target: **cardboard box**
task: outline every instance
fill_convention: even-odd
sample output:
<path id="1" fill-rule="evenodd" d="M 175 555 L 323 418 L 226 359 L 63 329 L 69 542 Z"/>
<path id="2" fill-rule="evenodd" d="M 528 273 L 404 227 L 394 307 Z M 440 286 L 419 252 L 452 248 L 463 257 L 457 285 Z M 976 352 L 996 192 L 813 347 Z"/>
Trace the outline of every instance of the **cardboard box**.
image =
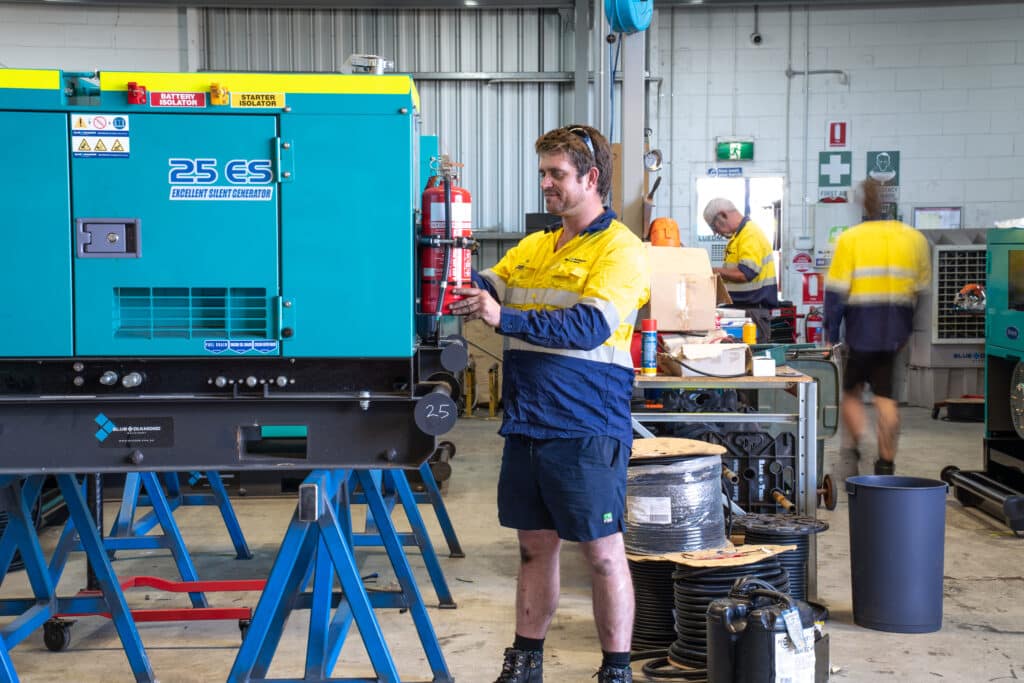
<path id="1" fill-rule="evenodd" d="M 657 320 L 659 331 L 678 332 L 711 330 L 715 328 L 716 306 L 721 303 L 732 303 L 722 280 L 713 272 L 707 251 L 699 248 L 667 247 L 656 247 L 647 245 L 651 274 L 651 296 L 647 317 Z"/>
<path id="2" fill-rule="evenodd" d="M 670 348 L 667 353 L 660 353 L 658 359 L 658 371 L 663 374 L 677 376 L 723 376 L 744 375 L 749 373 L 752 360 L 748 344 L 734 344 L 718 343 L 716 344 L 683 344 L 675 348 Z"/>

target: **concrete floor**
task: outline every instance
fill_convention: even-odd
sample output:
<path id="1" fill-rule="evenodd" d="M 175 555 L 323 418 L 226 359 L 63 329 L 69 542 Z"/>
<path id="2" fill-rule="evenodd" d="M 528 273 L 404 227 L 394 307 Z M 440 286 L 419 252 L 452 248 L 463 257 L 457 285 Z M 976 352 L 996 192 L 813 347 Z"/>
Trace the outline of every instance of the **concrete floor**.
<path id="1" fill-rule="evenodd" d="M 945 617 L 941 632 L 910 636 L 877 632 L 852 625 L 846 503 L 844 494 L 835 512 L 819 511 L 832 528 L 819 537 L 819 596 L 831 608 L 832 664 L 838 668 L 834 681 L 1004 681 L 1024 679 L 1024 542 L 984 515 L 947 502 Z M 461 683 L 489 683 L 496 677 L 502 649 L 511 643 L 517 553 L 514 532 L 498 527 L 494 499 L 500 449 L 496 420 L 462 420 L 449 438 L 459 446 L 446 503 L 468 557 L 441 560 L 459 609 L 439 611 L 420 558 L 411 556 L 450 670 Z M 294 507 L 291 498 L 246 498 L 235 501 L 241 524 L 256 558 L 238 562 L 215 509 L 181 509 L 176 515 L 202 578 L 264 578 Z M 139 629 L 158 679 L 164 683 L 225 681 L 239 643 L 239 632 L 234 622 L 141 624 Z M 111 623 L 103 618 L 88 617 L 74 625 L 70 650 L 56 654 L 44 649 L 41 634 L 34 634 L 12 652 L 13 661 L 23 681 L 131 681 L 131 674 Z M 561 605 L 549 636 L 545 664 L 548 682 L 579 683 L 590 680 L 601 658 L 590 613 L 589 585 L 579 552 L 569 545 L 563 554 Z M 931 421 L 927 410 L 905 408 L 899 465 L 899 473 L 935 478 L 947 463 L 967 468 L 980 467 L 982 425 Z M 379 618 L 403 680 L 426 680 L 430 676 L 409 615 L 381 610 Z M 299 612 L 290 620 L 270 673 L 274 677 L 302 677 L 307 613 Z M 121 576 L 147 574 L 177 578 L 167 552 L 124 553 L 114 566 Z M 357 635 L 349 637 L 335 675 L 347 678 L 372 675 Z M 134 589 L 128 593 L 130 605 L 144 607 L 188 606 L 185 596 Z M 256 605 L 258 594 L 210 594 L 211 604 L 225 606 Z M 0 589 L 0 598 L 28 595 L 23 571 L 7 577 Z M 84 562 L 74 561 L 61 584 L 63 595 L 84 585 Z M 365 552 L 363 573 L 381 569 L 387 582 L 383 552 Z M 426 515 L 437 547 L 441 549 L 442 536 L 430 514 Z M 44 533 L 44 544 L 51 548 L 59 532 L 52 528 Z M 865 471 L 875 457 L 873 452 L 865 454 Z M 834 439 L 826 451 L 829 461 L 835 454 Z"/>

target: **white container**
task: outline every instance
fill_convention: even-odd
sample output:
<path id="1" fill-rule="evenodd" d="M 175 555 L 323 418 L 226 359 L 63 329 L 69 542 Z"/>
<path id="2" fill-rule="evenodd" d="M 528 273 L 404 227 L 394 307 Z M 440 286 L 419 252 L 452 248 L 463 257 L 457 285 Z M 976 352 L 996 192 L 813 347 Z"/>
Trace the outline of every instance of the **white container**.
<path id="1" fill-rule="evenodd" d="M 752 375 L 756 377 L 774 377 L 776 374 L 776 364 L 774 359 L 770 357 L 758 356 L 754 356 L 752 363 Z"/>

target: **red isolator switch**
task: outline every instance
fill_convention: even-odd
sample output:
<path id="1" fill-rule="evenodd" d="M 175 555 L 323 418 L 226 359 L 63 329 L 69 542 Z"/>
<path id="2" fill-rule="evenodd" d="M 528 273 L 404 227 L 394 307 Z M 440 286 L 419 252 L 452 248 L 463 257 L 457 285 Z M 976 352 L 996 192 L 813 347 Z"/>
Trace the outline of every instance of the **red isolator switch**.
<path id="1" fill-rule="evenodd" d="M 135 82 L 129 82 L 127 85 L 127 104 L 142 105 L 147 104 L 147 90 L 145 86 L 140 85 Z"/>

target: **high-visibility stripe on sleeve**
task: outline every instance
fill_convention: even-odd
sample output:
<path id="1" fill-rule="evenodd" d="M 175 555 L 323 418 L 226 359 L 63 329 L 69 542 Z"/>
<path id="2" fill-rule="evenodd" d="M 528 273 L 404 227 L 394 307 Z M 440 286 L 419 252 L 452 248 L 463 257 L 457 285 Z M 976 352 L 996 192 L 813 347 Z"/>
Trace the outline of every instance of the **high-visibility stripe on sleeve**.
<path id="1" fill-rule="evenodd" d="M 608 325 L 608 328 L 614 332 L 618 328 L 621 323 L 619 313 L 612 302 L 592 297 L 585 297 L 579 300 L 579 303 L 591 306 L 598 309 L 604 316 Z"/>
<path id="2" fill-rule="evenodd" d="M 479 272 L 479 275 L 488 281 L 494 288 L 499 298 L 499 302 L 505 302 L 506 298 L 506 286 L 505 281 L 501 278 L 491 269 L 487 269 Z"/>

